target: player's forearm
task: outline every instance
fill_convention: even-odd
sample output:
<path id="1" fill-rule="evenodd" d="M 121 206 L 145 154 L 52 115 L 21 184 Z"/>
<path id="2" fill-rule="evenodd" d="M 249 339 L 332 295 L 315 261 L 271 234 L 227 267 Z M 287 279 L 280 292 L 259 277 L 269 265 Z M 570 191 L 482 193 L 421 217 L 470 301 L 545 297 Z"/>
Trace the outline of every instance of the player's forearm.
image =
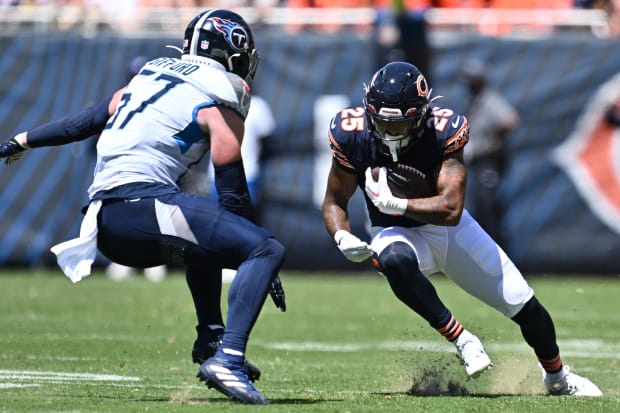
<path id="1" fill-rule="evenodd" d="M 414 220 L 440 226 L 456 226 L 460 221 L 464 206 L 466 182 L 466 170 L 463 163 L 462 151 L 445 160 L 439 173 L 437 180 L 437 195 L 423 198 L 415 198 L 408 201 L 407 208 L 404 215 Z"/>
<path id="2" fill-rule="evenodd" d="M 0 144 L 0 159 L 4 159 L 5 164 L 9 165 L 18 160 L 26 149 L 31 148 L 62 145 L 68 143 L 81 140 L 99 134 L 104 128 L 112 111 L 112 96 L 95 105 L 59 119 L 20 133 Z"/>
<path id="3" fill-rule="evenodd" d="M 101 133 L 109 117 L 109 105 L 112 97 L 109 97 L 97 104 L 61 118 L 47 123 L 20 134 L 16 136 L 16 140 L 25 148 L 31 147 L 32 148 L 50 146 L 56 146 L 82 140 Z"/>
<path id="4" fill-rule="evenodd" d="M 425 198 L 417 198 L 408 200 L 407 210 L 405 211 L 404 216 L 411 219 L 429 224 L 441 226 L 455 226 L 459 224 L 463 209 L 462 203 L 452 200 L 445 196 L 441 195 Z"/>
<path id="5" fill-rule="evenodd" d="M 218 193 L 218 203 L 225 209 L 243 217 L 251 221 L 256 222 L 256 212 L 250 196 L 243 166 L 242 159 L 226 165 L 214 166 L 214 178 L 216 189 Z"/>
<path id="6" fill-rule="evenodd" d="M 330 202 L 331 198 L 328 196 L 323 205 L 323 215 L 326 228 L 328 232 L 343 255 L 349 260 L 353 262 L 360 262 L 364 261 L 372 256 L 372 250 L 370 246 L 367 242 L 363 241 L 350 232 L 350 226 L 346 209 L 341 204 Z"/>
<path id="7" fill-rule="evenodd" d="M 322 209 L 324 224 L 329 235 L 333 237 L 335 233 L 339 230 L 345 230 L 350 232 L 350 224 L 347 212 L 341 207 L 334 203 L 324 202 Z"/>

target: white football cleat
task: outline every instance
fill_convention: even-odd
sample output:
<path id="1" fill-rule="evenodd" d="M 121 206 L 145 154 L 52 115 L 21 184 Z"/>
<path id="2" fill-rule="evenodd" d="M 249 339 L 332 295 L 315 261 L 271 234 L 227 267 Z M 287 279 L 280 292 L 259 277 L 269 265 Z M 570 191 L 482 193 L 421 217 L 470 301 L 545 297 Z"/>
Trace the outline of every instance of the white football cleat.
<path id="1" fill-rule="evenodd" d="M 557 373 L 549 373 L 543 370 L 543 378 L 544 384 L 550 395 L 567 395 L 576 396 L 597 397 L 602 396 L 602 392 L 593 382 L 586 378 L 571 372 L 569 366 L 565 366 Z"/>
<path id="2" fill-rule="evenodd" d="M 459 355 L 462 360 L 468 376 L 473 377 L 477 377 L 482 372 L 491 366 L 493 366 L 491 360 L 485 351 L 479 339 L 467 330 L 465 328 L 454 343 Z"/>

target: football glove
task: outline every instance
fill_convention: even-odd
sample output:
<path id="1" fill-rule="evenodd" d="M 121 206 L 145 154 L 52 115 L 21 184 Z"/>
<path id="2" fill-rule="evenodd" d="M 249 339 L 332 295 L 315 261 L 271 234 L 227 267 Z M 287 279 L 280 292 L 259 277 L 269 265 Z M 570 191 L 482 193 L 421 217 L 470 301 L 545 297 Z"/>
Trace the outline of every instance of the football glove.
<path id="1" fill-rule="evenodd" d="M 387 178 L 387 173 L 384 167 L 380 168 L 379 172 L 378 181 L 374 181 L 370 166 L 365 173 L 365 191 L 369 198 L 378 210 L 384 214 L 400 216 L 406 212 L 408 200 L 395 197 L 392 193 L 388 185 Z"/>
<path id="2" fill-rule="evenodd" d="M 6 141 L 0 145 L 0 159 L 4 159 L 5 165 L 10 166 L 14 162 L 20 158 L 25 150 L 17 141 L 15 138 L 11 138 Z"/>
<path id="3" fill-rule="evenodd" d="M 284 313 L 286 310 L 285 294 L 280 278 L 276 275 L 273 279 L 271 283 L 269 293 L 276 307 L 280 309 Z"/>
<path id="4" fill-rule="evenodd" d="M 346 230 L 338 230 L 334 235 L 334 239 L 339 249 L 348 260 L 355 262 L 361 262 L 372 256 L 372 250 L 368 244 Z"/>

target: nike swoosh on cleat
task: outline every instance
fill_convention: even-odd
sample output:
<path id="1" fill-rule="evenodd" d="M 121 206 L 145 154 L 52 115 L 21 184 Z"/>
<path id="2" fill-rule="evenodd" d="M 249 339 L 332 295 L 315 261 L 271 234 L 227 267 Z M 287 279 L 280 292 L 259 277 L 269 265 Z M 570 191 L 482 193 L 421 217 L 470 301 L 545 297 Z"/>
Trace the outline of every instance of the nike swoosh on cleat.
<path id="1" fill-rule="evenodd" d="M 457 128 L 458 124 L 459 126 L 460 120 L 460 115 L 455 121 L 451 122 L 451 125 L 453 128 Z"/>

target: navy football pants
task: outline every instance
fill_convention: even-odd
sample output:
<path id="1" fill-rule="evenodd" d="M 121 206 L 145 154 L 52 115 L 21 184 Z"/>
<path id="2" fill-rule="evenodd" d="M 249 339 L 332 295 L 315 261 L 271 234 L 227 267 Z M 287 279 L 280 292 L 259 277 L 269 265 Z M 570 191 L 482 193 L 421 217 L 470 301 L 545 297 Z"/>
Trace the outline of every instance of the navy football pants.
<path id="1" fill-rule="evenodd" d="M 244 352 L 248 337 L 267 295 L 272 278 L 277 274 L 284 258 L 284 247 L 266 230 L 243 218 L 221 208 L 204 198 L 181 192 L 175 192 L 154 197 L 144 197 L 132 199 L 106 199 L 98 218 L 98 248 L 108 258 L 121 264 L 136 267 L 146 267 L 164 264 L 181 264 L 191 268 L 195 276 L 196 268 L 205 267 L 205 277 L 222 276 L 206 269 L 214 266 L 238 269 L 228 294 L 229 308 L 223 345 Z M 198 297 L 208 295 L 207 291 L 192 291 L 192 295 Z M 199 321 L 201 317 L 200 303 L 195 300 Z M 213 282 L 221 283 L 220 278 Z"/>

